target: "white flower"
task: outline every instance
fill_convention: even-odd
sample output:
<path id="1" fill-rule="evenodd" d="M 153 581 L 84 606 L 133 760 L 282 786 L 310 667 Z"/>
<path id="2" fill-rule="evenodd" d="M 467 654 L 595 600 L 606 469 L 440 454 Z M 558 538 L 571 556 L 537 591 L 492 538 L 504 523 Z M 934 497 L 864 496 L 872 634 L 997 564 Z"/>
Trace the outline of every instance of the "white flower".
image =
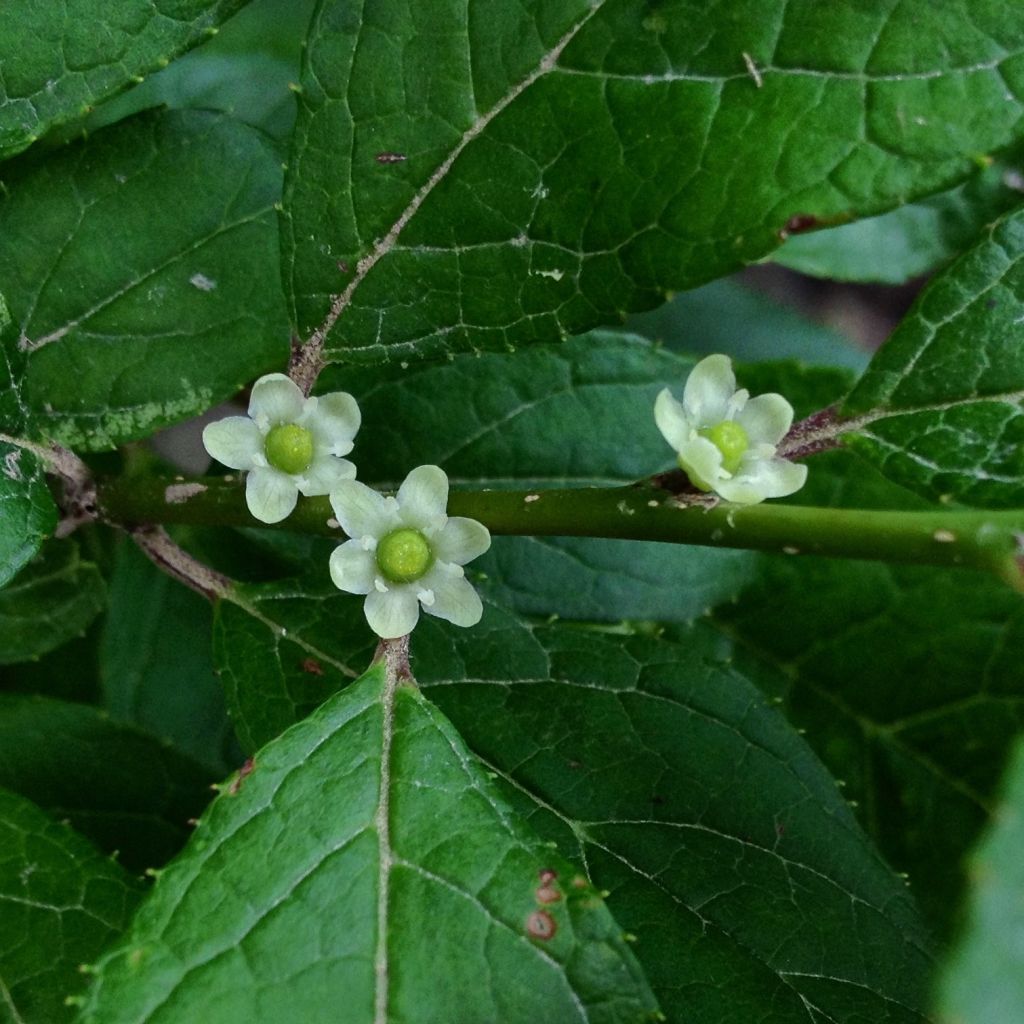
<path id="1" fill-rule="evenodd" d="M 410 633 L 417 623 L 421 603 L 427 612 L 461 626 L 474 626 L 482 616 L 482 602 L 472 586 L 464 577 L 463 565 L 487 551 L 490 545 L 490 533 L 481 523 L 465 517 L 447 517 L 448 479 L 438 466 L 427 465 L 412 469 L 394 497 L 385 497 L 353 479 L 339 484 L 329 496 L 337 521 L 351 539 L 335 549 L 330 559 L 330 575 L 338 589 L 366 596 L 364 610 L 371 629 L 382 638 L 391 639 Z"/>
<path id="2" fill-rule="evenodd" d="M 294 509 L 300 491 L 304 496 L 326 495 L 340 483 L 355 477 L 355 465 L 340 457 L 350 452 L 362 418 L 355 399 L 344 391 L 306 399 L 297 385 L 284 374 L 275 373 L 262 376 L 252 388 L 248 416 L 229 417 L 208 425 L 203 432 L 203 442 L 210 455 L 232 469 L 247 471 L 246 502 L 253 517 L 267 524 L 283 521 Z"/>
<path id="3" fill-rule="evenodd" d="M 776 456 L 777 446 L 789 430 L 793 417 L 792 405 L 780 395 L 772 393 L 751 398 L 747 390 L 738 390 L 729 357 L 711 354 L 696 365 L 686 381 L 682 405 L 665 388 L 656 399 L 654 413 L 658 429 L 677 452 L 679 464 L 699 490 L 712 491 L 729 501 L 747 505 L 794 493 L 806 483 L 807 467 Z"/>

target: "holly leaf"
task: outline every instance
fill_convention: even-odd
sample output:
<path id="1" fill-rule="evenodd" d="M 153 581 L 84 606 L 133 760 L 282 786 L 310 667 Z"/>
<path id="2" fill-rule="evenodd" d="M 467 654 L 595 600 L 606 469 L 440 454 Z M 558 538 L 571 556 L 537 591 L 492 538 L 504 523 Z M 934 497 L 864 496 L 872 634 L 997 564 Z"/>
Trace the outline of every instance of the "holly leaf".
<path id="1" fill-rule="evenodd" d="M 0 1013 L 13 1024 L 60 1024 L 71 1019 L 74 1012 L 65 1002 L 66 997 L 79 991 L 86 984 L 79 965 L 90 963 L 123 930 L 142 894 L 142 884 L 65 825 L 56 823 L 26 799 L 0 789 Z"/>
<path id="2" fill-rule="evenodd" d="M 57 524 L 57 509 L 46 485 L 41 464 L 32 452 L 12 442 L 16 439 L 9 435 L 0 434 L 0 588 L 24 567 L 38 551 L 44 539 L 53 532 Z M 14 342 L 16 332 L 14 323 L 2 292 L 0 292 L 0 422 L 6 430 L 17 432 L 24 427 L 25 413 L 18 386 L 24 363 L 24 356 L 17 351 Z"/>
<path id="3" fill-rule="evenodd" d="M 1024 154 L 1016 152 L 990 162 L 960 186 L 913 203 L 909 203 L 884 214 L 832 228 L 796 235 L 787 240 L 772 256 L 772 261 L 811 276 L 837 280 L 898 285 L 935 270 L 967 249 L 986 225 L 1020 203 L 1024 180 L 1021 170 Z"/>
<path id="4" fill-rule="evenodd" d="M 637 1022 L 656 1019 L 655 1003 L 624 938 L 591 882 L 520 824 L 448 722 L 412 684 L 378 664 L 309 719 L 258 753 L 248 774 L 239 777 L 212 805 L 184 853 L 163 874 L 124 942 L 101 961 L 81 1021 L 191 1021 L 212 1011 L 221 1022 L 329 1019 L 343 1000 L 348 1021 L 456 1020 Z M 444 984 L 436 984 L 438 963 L 444 964 Z"/>
<path id="5" fill-rule="evenodd" d="M 40 554 L 0 595 L 0 665 L 35 659 L 77 636 L 81 636 L 105 605 L 105 586 L 100 572 L 92 562 L 82 560 L 77 542 L 67 540 L 47 545 Z"/>
<path id="6" fill-rule="evenodd" d="M 118 851 L 125 864 L 138 870 L 161 864 L 176 853 L 189 833 L 188 819 L 197 817 L 208 800 L 211 776 L 198 765 L 140 730 L 110 721 L 109 717 L 94 708 L 45 698 L 0 694 L 0 785 L 18 793 L 71 824 L 107 852 Z"/>
<path id="7" fill-rule="evenodd" d="M 1024 725 L 1024 613 L 1019 596 L 995 580 L 972 572 L 800 558 L 763 560 L 761 576 L 732 603 L 717 607 L 711 620 L 723 633 L 735 662 L 770 695 L 778 699 L 858 807 L 859 818 L 890 861 L 908 875 L 920 906 L 939 930 L 948 931 L 955 906 L 950 896 L 963 888 L 962 859 L 993 809 L 993 794 L 1009 745 Z"/>
<path id="8" fill-rule="evenodd" d="M 46 538 L 52 534 L 57 524 L 57 510 L 46 484 L 43 470 L 39 460 L 33 453 L 19 446 L 0 441 L 0 587 L 8 583 L 34 556 Z"/>
<path id="9" fill-rule="evenodd" d="M 100 101 L 132 84 L 214 33 L 217 25 L 245 4 L 246 0 L 176 0 L 155 4 L 145 0 L 121 0 L 113 5 L 81 0 L 39 4 L 15 0 L 0 7 L 0 67 L 4 68 L 0 88 L 0 159 L 23 150 L 52 127 L 82 116 Z"/>
<path id="10" fill-rule="evenodd" d="M 1020 942 L 1024 919 L 1021 895 L 1024 890 L 1024 870 L 1019 853 L 1024 845 L 1024 748 L 1018 743 L 1009 763 L 994 821 L 971 859 L 972 888 L 966 926 L 958 944 L 948 958 L 938 996 L 940 1020 L 946 1024 L 1012 1024 L 1024 1002 L 1024 955 Z"/>
<path id="11" fill-rule="evenodd" d="M 498 778 L 517 811 L 570 860 L 584 864 L 595 884 L 608 891 L 616 919 L 638 938 L 635 948 L 668 1020 L 736 1024 L 768 1016 L 779 1024 L 813 1019 L 923 1021 L 923 988 L 930 963 L 927 942 L 906 888 L 886 867 L 859 828 L 833 780 L 765 696 L 720 654 L 721 638 L 705 625 L 692 627 L 683 644 L 564 628 L 534 629 L 488 603 L 482 623 L 464 632 L 424 615 L 413 637 L 413 668 L 423 691 L 449 716 L 472 750 Z M 276 704 L 278 730 L 312 709 L 282 690 L 274 655 L 286 643 L 319 665 L 318 686 L 348 694 L 352 685 L 339 659 L 366 633 L 358 600 L 292 585 L 276 603 L 267 593 L 244 627 L 238 609 L 222 604 L 218 647 L 223 669 L 251 692 L 236 698 L 262 729 L 271 725 L 263 708 Z M 867 964 L 851 949 L 850 933 L 877 952 Z M 728 991 L 714 980 L 728 977 Z"/>
<path id="12" fill-rule="evenodd" d="M 280 164 L 261 134 L 226 117 L 192 111 L 152 113 L 104 130 L 42 162 L 26 158 L 4 166 L 5 197 L 0 204 L 0 283 L 16 325 L 7 347 L 24 365 L 14 380 L 33 435 L 87 450 L 109 448 L 206 409 L 287 357 L 287 332 L 278 278 L 277 233 L 271 210 L 280 195 Z"/>
<path id="13" fill-rule="evenodd" d="M 1021 507 L 1024 503 L 1024 353 L 1018 340 L 1024 313 L 1024 210 L 1018 210 L 993 224 L 973 248 L 932 281 L 886 344 L 882 347 L 844 405 L 839 426 L 847 443 L 897 482 L 931 498 L 985 507 Z"/>
<path id="14" fill-rule="evenodd" d="M 110 583 L 110 604 L 99 652 L 103 704 L 114 719 L 134 724 L 165 741 L 218 776 L 224 776 L 239 763 L 221 685 L 214 672 L 211 642 L 212 611 L 207 601 L 158 570 L 134 545 L 126 541 L 119 546 Z"/>
<path id="15" fill-rule="evenodd" d="M 316 0 L 262 0 L 248 4 L 208 41 L 147 78 L 136 87 L 103 104 L 81 125 L 72 125 L 65 131 L 92 131 L 143 110 L 160 107 L 220 110 L 282 141 L 289 136 L 295 121 L 294 84 L 299 78 L 302 44 Z"/>
<path id="16" fill-rule="evenodd" d="M 690 288 L 763 256 L 796 230 L 876 213 L 953 184 L 974 170 L 973 157 L 1012 141 L 1021 118 L 1019 56 L 1024 46 L 1024 15 L 994 0 L 970 7 L 863 7 L 777 0 L 728 8 L 682 0 L 574 0 L 556 6 L 452 3 L 423 17 L 400 5 L 366 11 L 343 0 L 324 0 L 312 20 L 284 201 L 285 282 L 298 332 L 331 360 L 370 362 L 554 341 L 662 302 L 667 290 Z"/>

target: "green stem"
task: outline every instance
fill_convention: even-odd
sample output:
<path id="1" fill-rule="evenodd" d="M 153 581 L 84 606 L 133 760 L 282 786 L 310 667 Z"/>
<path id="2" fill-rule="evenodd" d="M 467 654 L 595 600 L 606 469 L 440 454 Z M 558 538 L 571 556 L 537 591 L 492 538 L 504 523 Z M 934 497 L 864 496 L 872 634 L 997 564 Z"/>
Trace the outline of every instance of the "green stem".
<path id="1" fill-rule="evenodd" d="M 845 510 L 764 503 L 747 507 L 723 503 L 711 509 L 679 505 L 663 490 L 642 484 L 626 487 L 535 491 L 464 491 L 451 493 L 448 513 L 478 519 L 494 534 L 601 537 L 742 548 L 910 563 L 974 567 L 992 572 L 1024 591 L 1019 560 L 1024 524 L 1024 510 L 991 512 L 968 510 L 925 512 Z M 186 481 L 139 477 L 113 479 L 98 486 L 98 501 L 102 517 L 122 525 L 185 523 L 204 525 L 262 526 L 247 511 L 243 488 L 233 477 Z M 327 498 L 303 498 L 281 528 L 342 539 Z"/>

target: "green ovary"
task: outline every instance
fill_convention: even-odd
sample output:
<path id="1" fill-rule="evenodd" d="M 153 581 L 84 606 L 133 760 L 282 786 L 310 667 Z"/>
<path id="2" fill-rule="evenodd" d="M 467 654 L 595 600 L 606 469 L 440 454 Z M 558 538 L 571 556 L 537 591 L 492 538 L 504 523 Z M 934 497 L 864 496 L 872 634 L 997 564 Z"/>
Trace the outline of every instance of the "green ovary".
<path id="1" fill-rule="evenodd" d="M 739 469 L 743 454 L 748 450 L 750 442 L 747 434 L 743 427 L 733 421 L 725 420 L 712 427 L 702 429 L 698 431 L 699 435 L 709 440 L 718 448 L 722 455 L 722 466 L 729 474 L 735 474 Z"/>
<path id="2" fill-rule="evenodd" d="M 295 474 L 305 471 L 312 463 L 314 450 L 313 437 L 311 431 L 293 424 L 282 424 L 272 428 L 266 436 L 264 448 L 266 457 L 271 466 L 286 473 Z"/>
<path id="3" fill-rule="evenodd" d="M 384 536 L 378 543 L 376 551 L 376 561 L 381 574 L 390 581 L 398 583 L 408 583 L 420 579 L 430 568 L 435 560 L 428 541 L 420 531 L 409 528 L 400 528 Z"/>

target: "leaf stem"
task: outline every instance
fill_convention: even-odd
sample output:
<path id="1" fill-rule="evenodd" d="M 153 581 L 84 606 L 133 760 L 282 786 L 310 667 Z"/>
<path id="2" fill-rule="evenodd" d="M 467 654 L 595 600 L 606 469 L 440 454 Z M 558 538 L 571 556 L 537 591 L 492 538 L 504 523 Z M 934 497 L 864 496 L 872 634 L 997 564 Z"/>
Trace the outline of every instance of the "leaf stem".
<path id="1" fill-rule="evenodd" d="M 1024 528 L 1024 510 L 1000 511 L 956 510 L 927 512 L 848 510 L 766 503 L 747 507 L 723 503 L 713 507 L 683 506 L 664 490 L 645 483 L 625 487 L 530 491 L 461 491 L 450 494 L 449 514 L 475 518 L 498 535 L 571 536 L 641 540 L 934 565 L 972 567 L 993 573 L 1024 592 L 1024 574 L 1020 563 Z M 101 482 L 97 491 L 101 518 L 128 527 L 148 523 L 187 523 L 203 525 L 263 526 L 247 512 L 242 484 L 234 477 L 189 481 L 133 477 Z M 342 539 L 327 498 L 300 498 L 296 511 L 278 528 Z"/>

